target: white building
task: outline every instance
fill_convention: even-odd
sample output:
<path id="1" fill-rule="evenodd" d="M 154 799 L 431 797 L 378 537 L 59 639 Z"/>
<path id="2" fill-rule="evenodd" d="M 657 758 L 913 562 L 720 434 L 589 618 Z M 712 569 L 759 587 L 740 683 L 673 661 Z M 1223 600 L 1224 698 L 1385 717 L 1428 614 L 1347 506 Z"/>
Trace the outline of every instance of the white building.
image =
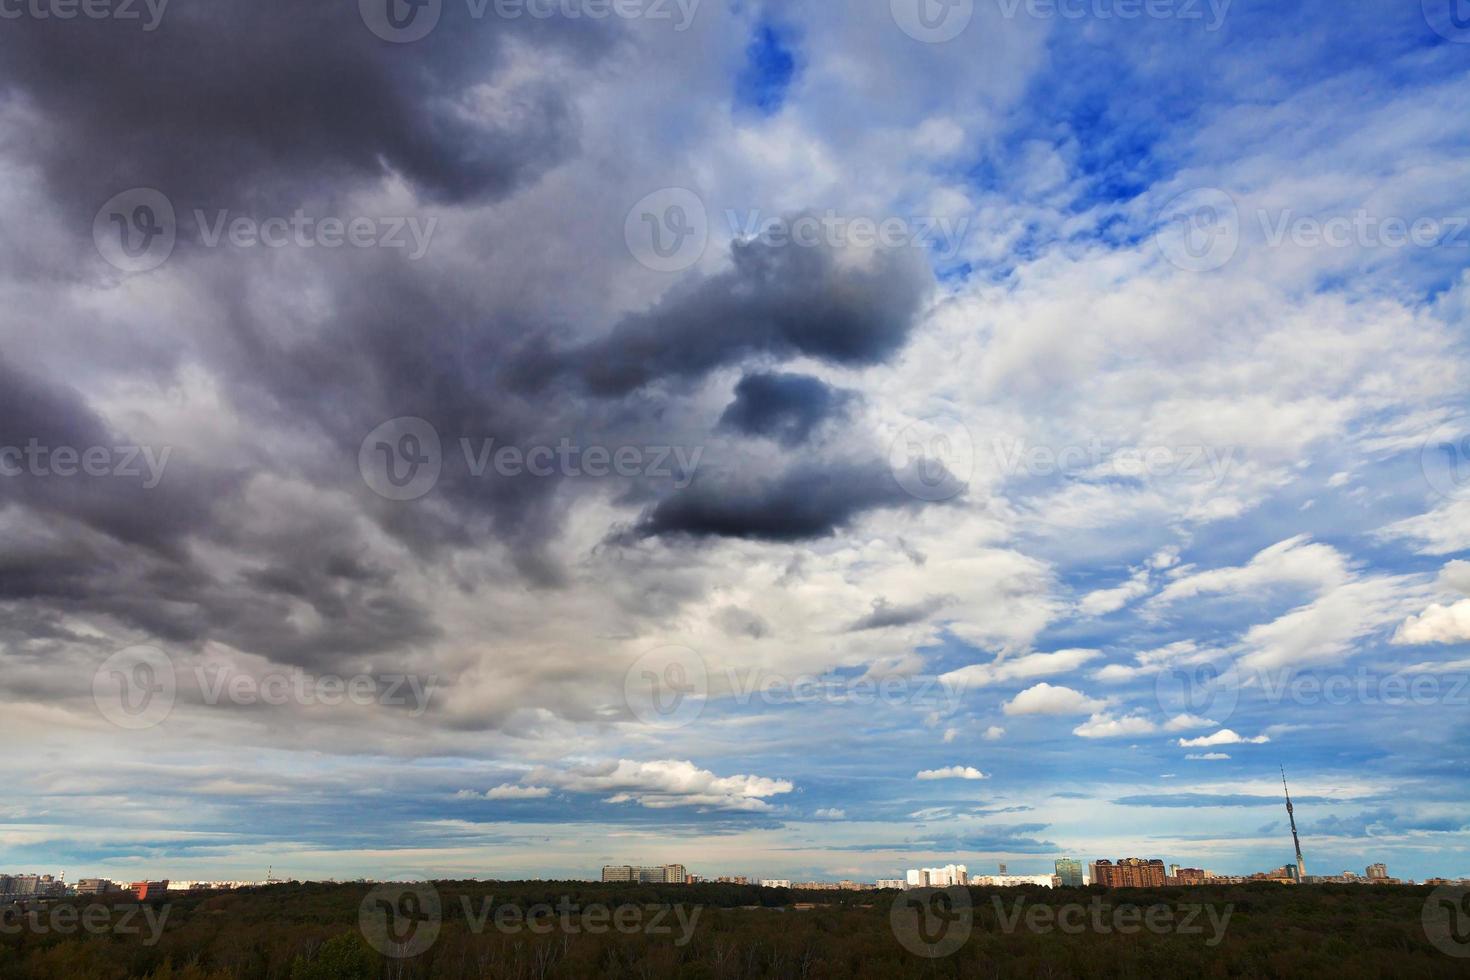
<path id="1" fill-rule="evenodd" d="M 903 879 L 879 879 L 876 884 L 877 890 L 894 889 L 901 890 L 905 888 L 907 882 Z"/>
<path id="2" fill-rule="evenodd" d="M 965 885 L 970 883 L 966 866 L 951 864 L 941 868 L 910 869 L 906 873 L 906 887 L 911 888 L 934 887 L 949 887 L 957 885 Z"/>
<path id="3" fill-rule="evenodd" d="M 760 887 L 773 888 L 791 888 L 791 880 L 775 879 L 762 879 L 759 883 Z"/>

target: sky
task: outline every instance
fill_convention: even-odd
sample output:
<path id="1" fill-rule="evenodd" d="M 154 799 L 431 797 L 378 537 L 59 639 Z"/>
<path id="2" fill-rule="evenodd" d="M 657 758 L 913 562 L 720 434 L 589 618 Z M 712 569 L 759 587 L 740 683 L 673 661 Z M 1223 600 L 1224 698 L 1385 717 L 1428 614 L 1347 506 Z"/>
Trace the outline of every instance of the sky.
<path id="1" fill-rule="evenodd" d="M 102 4 L 77 17 L 37 0 L 0 23 L 0 636 L 0 870 L 118 878 L 594 878 L 603 864 L 680 862 L 697 874 L 871 881 L 936 863 L 1047 874 L 1056 858 L 1146 857 L 1238 875 L 1293 861 L 1280 775 L 1289 777 L 1308 873 L 1333 874 L 1382 860 L 1397 877 L 1470 876 L 1470 208 L 1470 24 L 1451 0 L 1391 4 L 1354 0 L 783 0 L 475 0 Z"/>

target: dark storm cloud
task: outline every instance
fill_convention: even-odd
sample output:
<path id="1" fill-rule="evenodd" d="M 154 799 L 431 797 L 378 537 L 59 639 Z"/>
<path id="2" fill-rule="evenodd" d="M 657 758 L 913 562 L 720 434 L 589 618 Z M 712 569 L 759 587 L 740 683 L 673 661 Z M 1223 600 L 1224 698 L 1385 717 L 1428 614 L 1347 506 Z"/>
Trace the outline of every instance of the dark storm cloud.
<path id="1" fill-rule="evenodd" d="M 934 613 L 956 600 L 954 596 L 930 596 L 921 601 L 910 604 L 890 604 L 886 598 L 874 599 L 872 611 L 849 627 L 849 631 L 854 632 L 911 625 L 922 622 Z"/>
<path id="2" fill-rule="evenodd" d="M 491 106 L 472 88 L 503 64 L 504 38 L 516 31 L 578 45 L 584 58 L 606 43 L 607 24 L 561 21 L 554 30 L 530 19 L 469 21 L 463 4 L 446 3 L 439 28 L 416 44 L 386 44 L 367 29 L 354 2 L 315 0 L 220 0 L 200 4 L 177 0 L 153 32 L 116 20 L 8 19 L 0 33 L 0 91 L 37 119 L 38 132 L 21 148 L 35 158 L 66 205 L 95 209 L 114 193 L 133 186 L 155 186 L 182 206 L 248 208 L 266 196 L 348 190 L 341 183 L 399 172 L 428 197 L 455 202 L 500 195 L 550 165 L 575 143 L 576 126 L 566 98 L 547 85 L 518 91 Z"/>
<path id="3" fill-rule="evenodd" d="M 900 486 L 891 471 L 881 463 L 873 463 L 803 464 L 768 482 L 735 481 L 723 475 L 703 476 L 688 489 L 659 502 L 643 519 L 636 530 L 643 536 L 682 535 L 693 537 L 720 537 L 789 542 L 829 537 L 869 511 L 917 504 Z"/>
<path id="4" fill-rule="evenodd" d="M 629 316 L 601 340 L 563 356 L 559 367 L 580 377 L 591 391 L 605 397 L 620 396 L 662 379 L 696 379 L 721 366 L 758 356 L 782 359 L 804 355 L 847 367 L 881 364 L 906 343 L 933 277 L 919 255 L 896 251 L 872 252 L 866 265 L 842 261 L 843 253 L 835 248 L 779 246 L 756 240 L 732 245 L 733 268 L 673 289 L 649 311 Z"/>
<path id="5" fill-rule="evenodd" d="M 806 442 L 820 424 L 843 412 L 853 397 L 853 393 L 833 388 L 817 378 L 790 373 L 760 372 L 746 375 L 737 385 L 734 400 L 726 409 L 720 421 L 721 427 L 751 435 L 771 438 L 788 447 Z"/>
<path id="6" fill-rule="evenodd" d="M 141 446 L 126 433 L 110 431 L 76 391 L 29 374 L 0 357 L 0 503 L 18 503 L 124 542 L 162 552 L 176 553 L 180 538 L 210 522 L 211 499 L 229 493 L 236 481 L 226 474 L 201 472 L 164 445 Z M 27 580 L 26 557 L 13 547 L 10 551 L 7 581 L 19 587 Z M 93 467 L 83 466 L 88 453 L 104 453 L 106 462 Z M 59 556 L 39 555 L 42 563 Z"/>

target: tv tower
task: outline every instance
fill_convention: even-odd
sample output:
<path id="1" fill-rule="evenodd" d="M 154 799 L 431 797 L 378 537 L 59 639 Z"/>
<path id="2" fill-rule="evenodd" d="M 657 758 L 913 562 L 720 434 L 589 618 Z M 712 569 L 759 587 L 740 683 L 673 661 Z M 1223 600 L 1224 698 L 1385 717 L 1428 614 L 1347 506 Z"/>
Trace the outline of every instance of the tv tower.
<path id="1" fill-rule="evenodd" d="M 1283 766 L 1282 768 L 1283 787 L 1286 794 L 1286 808 L 1288 813 L 1295 850 L 1297 869 L 1297 880 L 1299 884 L 1303 882 L 1305 877 L 1305 867 L 1294 817 L 1294 808 L 1290 798 Z"/>

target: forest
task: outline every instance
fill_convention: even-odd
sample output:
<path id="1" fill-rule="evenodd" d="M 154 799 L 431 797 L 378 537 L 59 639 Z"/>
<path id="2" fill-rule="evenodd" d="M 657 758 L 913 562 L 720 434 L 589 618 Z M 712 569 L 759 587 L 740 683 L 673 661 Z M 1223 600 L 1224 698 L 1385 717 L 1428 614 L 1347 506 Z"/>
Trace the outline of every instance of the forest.
<path id="1" fill-rule="evenodd" d="M 448 881 L 428 884 L 288 883 L 229 892 L 174 894 L 145 904 L 80 897 L 4 913 L 0 921 L 0 976 L 9 980 L 412 980 L 419 978 L 689 978 L 1088 977 L 1265 977 L 1331 974 L 1336 977 L 1465 977 L 1470 971 L 1466 951 L 1426 932 L 1427 887 L 1326 885 L 1293 887 L 1269 883 L 1151 890 L 954 888 L 938 894 L 883 891 L 801 891 L 716 884 L 678 886 Z"/>

